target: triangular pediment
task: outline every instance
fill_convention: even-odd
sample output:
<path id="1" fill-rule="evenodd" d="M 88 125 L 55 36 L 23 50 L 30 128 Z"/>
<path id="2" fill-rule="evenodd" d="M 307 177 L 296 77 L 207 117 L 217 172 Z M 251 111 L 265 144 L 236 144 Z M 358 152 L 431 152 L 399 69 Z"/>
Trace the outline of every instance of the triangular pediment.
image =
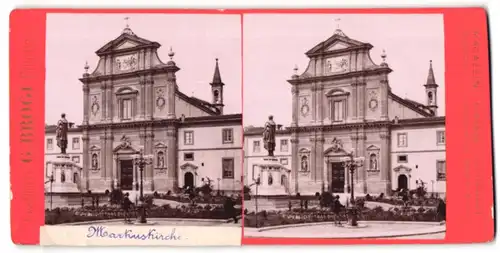
<path id="1" fill-rule="evenodd" d="M 370 151 L 375 151 L 380 150 L 380 148 L 374 145 L 371 145 L 366 149 Z"/>
<path id="2" fill-rule="evenodd" d="M 190 169 L 195 170 L 199 167 L 195 165 L 188 162 L 186 163 L 185 163 L 179 167 L 183 170 Z"/>
<path id="3" fill-rule="evenodd" d="M 155 148 L 165 148 L 168 147 L 164 144 L 166 143 L 161 142 L 159 142 L 155 144 Z"/>
<path id="4" fill-rule="evenodd" d="M 335 34 L 326 40 L 318 44 L 307 52 L 306 53 L 308 56 L 320 53 L 331 52 L 331 51 L 342 50 L 348 49 L 352 47 L 353 48 L 366 45 L 370 45 L 371 44 L 361 42 L 353 39 L 351 39 L 345 36 L 337 34 Z"/>
<path id="5" fill-rule="evenodd" d="M 139 44 L 130 40 L 126 40 L 119 45 L 114 48 L 115 49 L 121 49 L 132 48 L 138 46 Z"/>
<path id="6" fill-rule="evenodd" d="M 400 165 L 396 167 L 393 170 L 396 172 L 411 172 L 412 170 L 412 168 L 402 165 Z"/>
<path id="7" fill-rule="evenodd" d="M 96 52 L 97 55 L 101 55 L 112 52 L 118 50 L 132 49 L 136 47 L 145 46 L 159 47 L 160 45 L 159 43 L 150 41 L 131 34 L 123 33 L 115 39 L 109 42 L 102 47 L 98 50 Z"/>

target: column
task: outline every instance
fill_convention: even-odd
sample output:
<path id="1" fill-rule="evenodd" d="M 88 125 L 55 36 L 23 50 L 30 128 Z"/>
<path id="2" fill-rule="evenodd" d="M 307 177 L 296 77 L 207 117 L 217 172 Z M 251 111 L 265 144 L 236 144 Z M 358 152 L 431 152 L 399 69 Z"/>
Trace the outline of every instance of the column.
<path id="1" fill-rule="evenodd" d="M 366 90 L 366 84 L 363 79 L 363 83 L 359 83 L 358 89 L 360 90 L 359 95 L 358 99 L 357 97 L 358 103 L 358 105 L 360 109 L 360 114 L 359 116 L 361 120 L 364 120 L 366 115 L 365 111 L 366 109 L 366 105 L 365 107 L 366 101 L 366 94 L 365 96 Z"/>
<path id="2" fill-rule="evenodd" d="M 311 91 L 311 106 L 310 104 L 311 112 L 311 122 L 314 123 L 316 122 L 317 118 L 317 97 L 316 93 L 317 89 L 316 83 L 312 83 L 311 86 L 310 93 Z"/>
<path id="3" fill-rule="evenodd" d="M 299 142 L 298 137 L 296 132 L 294 132 L 293 131 L 291 141 L 290 139 L 291 145 L 291 152 L 292 150 L 291 157 L 291 176 L 292 180 L 293 188 L 291 188 L 292 192 L 297 193 L 298 191 L 298 170 L 299 166 L 298 151 L 298 146 Z"/>
<path id="4" fill-rule="evenodd" d="M 83 125 L 87 125 L 89 122 L 89 87 L 87 83 L 84 83 L 83 86 Z"/>
<path id="5" fill-rule="evenodd" d="M 146 104 L 145 109 L 146 107 L 146 119 L 151 120 L 152 118 L 153 113 L 152 110 L 153 110 L 152 105 L 152 85 L 153 85 L 149 76 L 148 76 L 145 82 L 145 87 L 146 93 L 145 91 L 145 96 L 144 100 Z"/>
<path id="6" fill-rule="evenodd" d="M 381 107 L 381 119 L 384 120 L 388 120 L 388 81 L 386 76 L 384 76 L 384 79 L 380 81 L 381 91 L 380 97 Z"/>
<path id="7" fill-rule="evenodd" d="M 358 116 L 358 109 L 357 105 L 358 95 L 358 86 L 356 82 L 354 82 L 351 84 L 352 90 L 350 98 L 350 105 L 348 109 L 349 116 L 353 121 L 357 120 Z"/>
<path id="8" fill-rule="evenodd" d="M 316 182 L 317 178 L 316 157 L 316 141 L 315 132 L 311 133 L 310 141 L 311 151 L 309 158 L 310 162 L 310 168 L 311 172 L 310 176 L 312 177 L 309 179 L 315 182 Z"/>
<path id="9" fill-rule="evenodd" d="M 101 176 L 101 180 L 105 180 L 106 178 L 106 150 L 106 137 L 107 136 L 104 135 L 100 136 L 100 146 L 102 147 L 101 149 L 99 162 L 98 166 L 101 170 L 100 169 Z"/>
<path id="10" fill-rule="evenodd" d="M 106 177 L 107 175 L 106 182 L 109 184 L 106 186 L 110 188 L 110 192 L 113 187 L 113 180 L 114 176 L 113 169 L 113 145 L 114 137 L 112 133 L 111 134 L 111 129 L 108 129 L 108 131 L 106 135 L 106 147 L 105 151 L 106 155 L 106 165 L 105 163 Z"/>
<path id="11" fill-rule="evenodd" d="M 118 156 L 115 154 L 113 154 L 113 187 L 114 189 L 118 189 L 119 185 L 118 184 L 118 170 L 119 166 L 118 161 L 119 163 Z"/>
<path id="12" fill-rule="evenodd" d="M 142 70 L 145 68 L 145 52 L 144 50 L 140 50 L 140 53 L 138 59 L 139 57 L 139 69 Z"/>
<path id="13" fill-rule="evenodd" d="M 154 161 L 155 163 L 154 156 L 154 151 L 153 147 L 154 141 L 154 134 L 151 126 L 147 126 L 146 139 L 146 143 L 145 150 L 147 150 L 147 154 L 152 155 L 153 157 L 153 163 L 146 166 L 145 171 L 146 186 L 147 185 L 149 185 L 149 190 L 154 191 L 153 179 L 153 175 Z"/>
<path id="14" fill-rule="evenodd" d="M 177 171 L 177 130 L 176 126 L 168 126 L 167 129 L 167 177 L 168 187 L 170 188 L 178 184 Z"/>
<path id="15" fill-rule="evenodd" d="M 380 133 L 381 145 L 380 156 L 379 154 L 380 164 L 381 168 L 380 169 L 381 177 L 380 178 L 384 185 L 384 189 L 381 189 L 386 195 L 390 193 L 391 189 L 391 169 L 389 168 L 390 164 L 389 162 L 390 160 L 390 154 L 389 150 L 390 140 L 390 134 L 385 128 L 384 131 Z"/>
<path id="16" fill-rule="evenodd" d="M 106 119 L 108 122 L 112 122 L 113 116 L 114 115 L 113 110 L 114 103 L 113 102 L 113 88 L 112 81 L 107 81 L 106 85 L 107 89 L 106 105 L 105 106 L 107 107 L 106 112 Z"/>
<path id="17" fill-rule="evenodd" d="M 175 73 L 180 69 L 176 66 L 174 65 L 167 67 L 167 85 L 166 90 L 167 94 L 167 118 L 170 119 L 176 119 L 175 102 L 176 80 L 176 75 Z"/>
<path id="18" fill-rule="evenodd" d="M 83 152 L 82 159 L 82 180 L 85 184 L 82 184 L 82 190 L 86 191 L 89 190 L 89 161 L 90 157 L 89 152 L 89 139 L 87 130 L 84 130 L 82 136 L 82 145 Z"/>
<path id="19" fill-rule="evenodd" d="M 292 89 L 292 126 L 298 126 L 298 87 L 297 87 L 294 85 L 293 84 L 291 91 Z"/>
<path id="20" fill-rule="evenodd" d="M 101 81 L 100 85 L 101 91 L 101 114 L 100 112 L 101 117 L 101 121 L 105 121 L 107 117 L 106 116 L 108 107 L 107 109 L 106 96 L 107 96 L 106 87 L 106 81 Z"/>
<path id="21" fill-rule="evenodd" d="M 317 135 L 316 144 L 317 148 L 316 149 L 316 155 L 315 160 L 316 158 L 316 165 L 315 163 L 317 174 L 317 180 L 322 180 L 320 181 L 324 184 L 326 178 L 324 173 L 326 170 L 324 167 L 324 144 L 325 140 L 323 134 L 324 133 L 320 130 Z"/>
<path id="22" fill-rule="evenodd" d="M 145 78 L 142 76 L 139 81 L 140 87 L 140 95 L 139 116 L 142 119 L 146 118 L 145 117 L 146 96 L 145 92 L 146 92 L 145 84 L 146 86 Z"/>
<path id="23" fill-rule="evenodd" d="M 317 97 L 317 101 L 318 107 L 317 105 L 318 115 L 317 120 L 320 125 L 323 125 L 324 117 L 324 97 L 325 97 L 322 83 L 319 83 L 317 86 L 317 93 L 316 91 Z"/>

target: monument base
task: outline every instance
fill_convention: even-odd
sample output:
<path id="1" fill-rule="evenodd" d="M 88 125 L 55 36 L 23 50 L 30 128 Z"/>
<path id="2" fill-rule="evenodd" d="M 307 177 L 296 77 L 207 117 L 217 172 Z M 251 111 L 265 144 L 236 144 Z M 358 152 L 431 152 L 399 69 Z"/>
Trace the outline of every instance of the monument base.
<path id="1" fill-rule="evenodd" d="M 69 154 L 61 154 L 56 157 L 56 159 L 48 162 L 49 165 L 47 169 L 46 174 L 48 177 L 48 183 L 45 184 L 45 191 L 53 193 L 76 193 L 80 192 L 78 184 L 81 180 L 81 168 L 75 163 L 71 160 Z M 49 181 L 52 177 L 52 182 Z"/>
<path id="2" fill-rule="evenodd" d="M 256 164 L 259 168 L 260 184 L 258 188 L 257 196 L 287 195 L 289 192 L 288 188 L 290 175 L 290 170 L 283 166 L 276 157 L 264 157 L 260 163 Z M 257 188 L 252 192 L 256 192 Z"/>

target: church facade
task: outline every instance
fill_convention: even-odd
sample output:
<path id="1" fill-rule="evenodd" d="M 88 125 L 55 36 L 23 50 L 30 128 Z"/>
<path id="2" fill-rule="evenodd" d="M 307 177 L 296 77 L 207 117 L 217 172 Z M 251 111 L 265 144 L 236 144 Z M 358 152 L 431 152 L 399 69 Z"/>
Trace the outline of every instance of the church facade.
<path id="1" fill-rule="evenodd" d="M 165 192 L 175 187 L 192 186 L 200 186 L 206 180 L 212 181 L 214 188 L 218 187 L 222 190 L 231 190 L 236 188 L 241 179 L 240 167 L 242 154 L 241 142 L 242 114 L 224 114 L 224 84 L 221 78 L 218 61 L 216 59 L 213 80 L 207 86 L 207 92 L 212 93 L 212 101 L 206 101 L 183 93 L 177 83 L 176 74 L 180 69 L 173 60 L 174 52 L 169 53 L 170 60 L 164 64 L 157 53 L 160 44 L 137 36 L 127 25 L 120 36 L 106 44 L 96 52 L 99 59 L 96 69 L 90 72 L 87 64 L 83 76 L 80 80 L 82 84 L 84 103 L 84 119 L 81 127 L 82 155 L 82 187 L 85 191 L 102 192 L 116 188 L 124 190 L 137 190 L 140 178 L 138 167 L 134 165 L 133 156 L 141 152 L 152 157 L 152 163 L 144 167 L 144 192 L 152 191 Z"/>
<path id="2" fill-rule="evenodd" d="M 428 101 L 424 104 L 400 97 L 392 92 L 388 77 L 392 70 L 385 61 L 385 54 L 381 64 L 374 63 L 370 56 L 371 44 L 355 40 L 345 35 L 341 30 L 337 29 L 333 35 L 306 52 L 310 60 L 308 65 L 302 74 L 295 73 L 290 80 L 292 95 L 292 125 L 277 133 L 277 150 L 289 140 L 288 146 L 276 154 L 282 157 L 290 171 L 287 175 L 281 175 L 288 180 L 282 184 L 288 193 L 313 194 L 324 190 L 336 193 L 350 193 L 350 175 L 341 162 L 352 153 L 356 157 L 365 157 L 363 167 L 357 168 L 354 174 L 354 189 L 355 193 L 389 194 L 394 190 L 402 188 L 415 188 L 417 180 L 428 185 L 429 192 L 432 182 L 434 190 L 445 191 L 445 118 L 437 115 L 437 87 L 431 62 L 427 79 L 422 88 Z M 247 184 L 251 184 L 252 160 L 259 156 L 255 145 L 261 144 L 262 130 L 250 128 L 245 134 L 245 159 Z"/>

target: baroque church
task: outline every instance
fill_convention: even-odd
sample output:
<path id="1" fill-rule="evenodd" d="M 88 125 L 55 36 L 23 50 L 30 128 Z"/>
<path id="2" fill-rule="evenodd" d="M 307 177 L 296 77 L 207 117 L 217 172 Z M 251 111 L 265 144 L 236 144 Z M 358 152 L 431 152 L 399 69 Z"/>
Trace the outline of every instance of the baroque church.
<path id="1" fill-rule="evenodd" d="M 330 191 L 336 193 L 350 193 L 350 174 L 342 164 L 352 151 L 353 157 L 365 157 L 364 164 L 354 172 L 354 193 L 387 194 L 402 188 L 413 189 L 422 183 L 432 192 L 445 192 L 445 119 L 437 114 L 437 87 L 431 60 L 426 83 L 423 76 L 422 90 L 426 95 L 427 100 L 424 104 L 398 96 L 392 92 L 388 77 L 392 71 L 385 59 L 384 52 L 381 65 L 374 63 L 370 56 L 371 44 L 355 40 L 337 29 L 331 37 L 321 42 L 306 52 L 310 62 L 302 74 L 296 72 L 288 81 L 291 85 L 292 97 L 292 126 L 277 130 L 276 145 L 276 153 L 283 165 L 281 180 L 263 179 L 263 182 L 281 182 L 282 190 L 275 195 L 298 193 L 308 195 L 323 191 Z M 254 164 L 262 154 L 261 144 L 262 128 L 245 129 L 245 162 L 248 185 L 256 176 Z"/>
<path id="2" fill-rule="evenodd" d="M 180 69 L 173 60 L 175 54 L 170 47 L 169 62 L 163 63 L 157 52 L 161 44 L 137 36 L 128 25 L 120 35 L 100 48 L 96 53 L 99 58 L 96 69 L 89 72 L 89 67 L 86 63 L 84 76 L 79 79 L 83 85 L 84 117 L 83 123 L 80 127 L 82 131 L 82 166 L 81 185 L 82 191 L 102 192 L 116 188 L 129 191 L 138 189 L 140 178 L 139 171 L 132 158 L 140 152 L 152 158 L 152 162 L 144 167 L 144 192 L 152 191 L 165 192 L 174 188 L 186 186 L 196 187 L 207 181 L 216 182 L 216 187 L 222 190 L 236 190 L 241 179 L 241 138 L 242 114 L 224 114 L 224 84 L 221 77 L 218 58 L 215 62 L 215 69 L 212 82 L 207 82 L 206 91 L 211 93 L 213 101 L 206 101 L 182 92 L 182 79 L 179 83 L 175 75 Z"/>

